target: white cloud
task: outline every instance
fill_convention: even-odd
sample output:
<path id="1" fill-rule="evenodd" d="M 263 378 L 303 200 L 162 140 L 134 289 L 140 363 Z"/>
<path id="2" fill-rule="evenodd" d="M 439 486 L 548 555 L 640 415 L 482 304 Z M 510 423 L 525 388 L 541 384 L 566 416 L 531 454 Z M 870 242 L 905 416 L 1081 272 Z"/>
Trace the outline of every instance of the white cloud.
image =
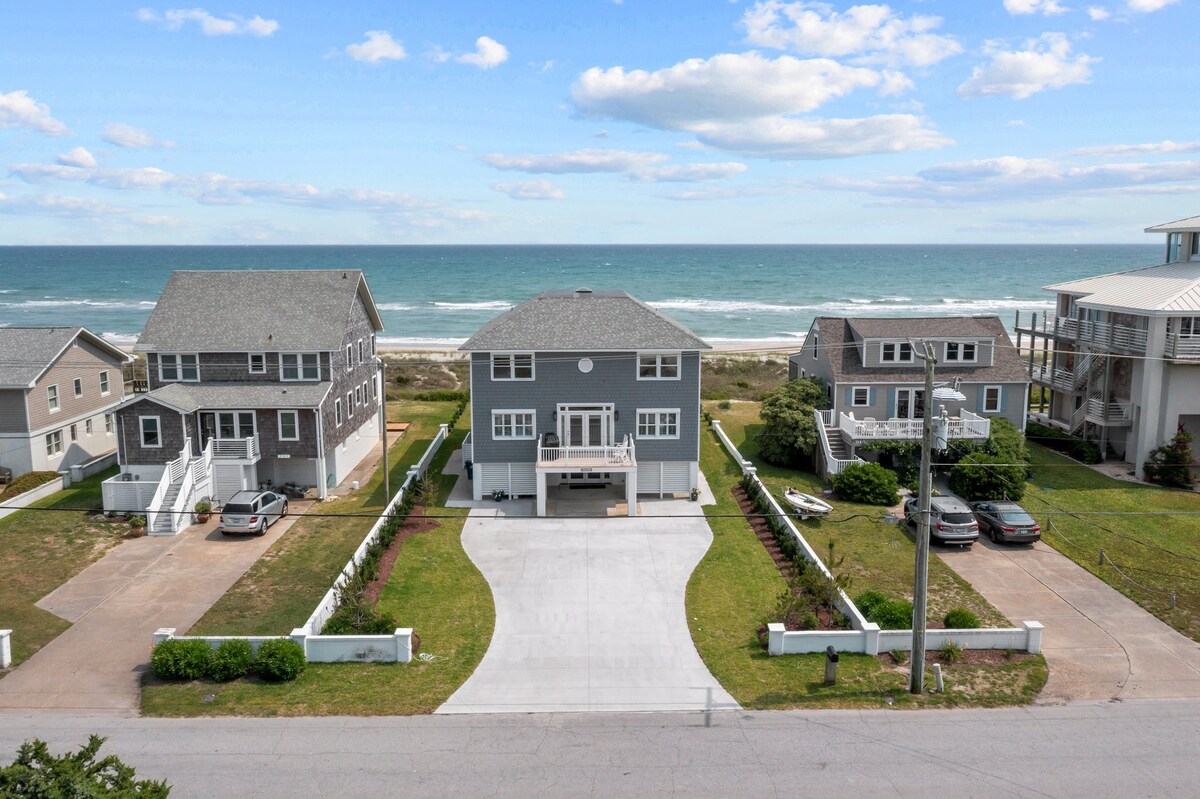
<path id="1" fill-rule="evenodd" d="M 1179 1 L 1180 0 L 1128 0 L 1128 7 L 1130 11 L 1142 13 L 1152 13 L 1160 10 Z"/>
<path id="2" fill-rule="evenodd" d="M 1070 10 L 1060 5 L 1056 0 L 1004 0 L 1004 7 L 1012 15 L 1022 15 L 1041 14 L 1047 16 L 1060 15 Z"/>
<path id="3" fill-rule="evenodd" d="M 508 59 L 509 53 L 506 47 L 488 36 L 480 36 L 476 41 L 476 52 L 462 55 L 455 59 L 460 63 L 469 64 L 484 69 L 494 68 Z"/>
<path id="4" fill-rule="evenodd" d="M 0 213 L 25 216 L 44 216 L 75 219 L 84 218 L 110 217 L 128 214 L 128 209 L 91 199 L 49 194 L 36 194 L 11 197 L 0 194 Z"/>
<path id="5" fill-rule="evenodd" d="M 998 42 L 989 42 L 987 48 L 993 59 L 989 64 L 975 68 L 969 79 L 959 86 L 958 94 L 963 97 L 976 97 L 1002 94 L 1017 99 L 1024 99 L 1043 90 L 1063 88 L 1068 85 L 1090 82 L 1092 64 L 1100 60 L 1084 54 L 1071 57 L 1071 44 L 1063 33 L 1045 33 L 1039 39 L 1026 41 L 1026 50 L 1004 51 Z"/>
<path id="6" fill-rule="evenodd" d="M 401 43 L 395 41 L 389 32 L 384 30 L 372 30 L 365 33 L 366 39 L 363 43 L 347 45 L 345 52 L 356 61 L 365 61 L 371 63 L 377 63 L 383 60 L 403 60 L 407 57 L 407 53 Z"/>
<path id="7" fill-rule="evenodd" d="M 28 128 L 54 136 L 64 135 L 70 132 L 65 124 L 51 116 L 49 107 L 43 103 L 39 103 L 29 96 L 26 90 L 16 90 L 0 95 L 0 128 Z"/>
<path id="8" fill-rule="evenodd" d="M 482 157 L 483 161 L 493 167 L 501 170 L 556 174 L 583 173 L 621 173 L 632 172 L 669 159 L 668 155 L 659 153 L 610 149 L 585 148 L 578 150 L 558 153 L 515 155 L 496 153 L 487 154 Z"/>
<path id="9" fill-rule="evenodd" d="M 511 198 L 517 200 L 561 200 L 565 198 L 565 193 L 558 187 L 546 179 L 538 179 L 529 181 L 506 183 L 498 183 L 492 184 L 492 188 L 497 191 L 506 194 Z"/>
<path id="10" fill-rule="evenodd" d="M 160 14 L 152 8 L 140 8 L 135 16 L 139 21 L 161 25 L 165 30 L 176 31 L 181 30 L 186 23 L 193 22 L 199 26 L 203 34 L 211 36 L 228 35 L 249 35 L 259 37 L 268 37 L 278 30 L 280 24 L 274 20 L 269 20 L 257 15 L 249 19 L 235 14 L 229 14 L 225 19 L 215 16 L 201 8 L 183 9 L 169 9 Z"/>
<path id="11" fill-rule="evenodd" d="M 1110 18 L 1111 14 L 1107 9 L 1097 6 L 1091 6 L 1087 8 L 1088 15 L 1092 21 L 1103 21 Z"/>
<path id="12" fill-rule="evenodd" d="M 1177 153 L 1196 152 L 1200 151 L 1200 141 L 1184 142 L 1175 142 L 1168 140 L 1156 143 L 1105 145 L 1077 148 L 1071 151 L 1072 155 L 1090 156 L 1097 155 L 1111 155 L 1157 153 Z"/>
<path id="13" fill-rule="evenodd" d="M 920 117 L 907 114 L 895 114 L 853 119 L 798 119 L 774 117 L 743 122 L 724 123 L 716 122 L 697 125 L 691 128 L 702 142 L 711 146 L 759 157 L 786 160 L 831 159 L 879 153 L 891 153 L 922 149 L 934 149 L 953 142 L 935 130 L 925 127 Z"/>
<path id="14" fill-rule="evenodd" d="M 745 164 L 734 162 L 710 163 L 665 166 L 648 168 L 635 172 L 632 176 L 639 180 L 654 182 L 703 182 L 723 179 L 743 173 L 747 168 Z"/>
<path id="15" fill-rule="evenodd" d="M 886 5 L 858 5 L 837 13 L 830 4 L 815 2 L 782 2 L 778 0 L 763 0 L 746 11 L 741 22 L 747 33 L 746 41 L 754 45 L 823 56 L 857 56 L 860 63 L 885 63 L 893 65 L 928 66 L 962 52 L 962 46 L 954 37 L 930 33 L 941 25 L 941 18 L 923 15 L 904 17 Z"/>
<path id="16" fill-rule="evenodd" d="M 786 55 L 772 60 L 754 52 L 718 55 L 708 59 L 691 59 L 655 72 L 594 67 L 585 71 L 571 88 L 571 99 L 584 115 L 624 119 L 658 128 L 687 129 L 690 124 L 716 119 L 726 120 L 747 119 L 810 111 L 831 100 L 861 88 L 872 88 L 884 83 L 884 76 L 872 69 L 846 66 L 829 59 L 802 60 Z"/>
<path id="17" fill-rule="evenodd" d="M 109 123 L 101 136 L 108 143 L 124 148 L 170 148 L 176 146 L 173 141 L 159 139 L 146 130 L 122 123 Z"/>
<path id="18" fill-rule="evenodd" d="M 87 150 L 80 146 L 74 148 L 67 152 L 57 155 L 55 161 L 61 165 L 79 167 L 93 167 L 97 164 L 95 157 Z"/>

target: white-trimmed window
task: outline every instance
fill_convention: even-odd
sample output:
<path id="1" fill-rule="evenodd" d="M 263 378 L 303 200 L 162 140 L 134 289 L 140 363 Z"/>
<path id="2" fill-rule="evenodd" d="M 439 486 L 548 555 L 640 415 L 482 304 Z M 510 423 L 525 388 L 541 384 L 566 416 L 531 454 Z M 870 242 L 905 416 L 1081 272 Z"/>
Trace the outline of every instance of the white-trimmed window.
<path id="1" fill-rule="evenodd" d="M 364 405 L 368 404 L 373 397 L 368 386 L 368 381 L 363 381 L 362 386 L 361 386 L 363 401 Z M 369 381 L 373 385 L 375 381 Z"/>
<path id="2" fill-rule="evenodd" d="M 870 406 L 870 387 L 866 386 L 853 386 L 851 393 L 851 405 L 855 407 Z"/>
<path id="3" fill-rule="evenodd" d="M 993 385 L 983 387 L 984 396 L 982 410 L 986 413 L 999 413 L 1002 408 L 1002 395 L 1003 390 L 1001 386 Z"/>
<path id="4" fill-rule="evenodd" d="M 83 393 L 83 383 L 82 378 L 74 378 L 73 383 L 74 397 L 82 397 Z"/>
<path id="5" fill-rule="evenodd" d="M 55 384 L 47 387 L 47 394 L 48 408 L 51 413 L 57 412 L 60 410 L 60 406 L 58 392 L 58 386 Z"/>
<path id="6" fill-rule="evenodd" d="M 881 363 L 913 363 L 913 353 L 911 344 L 908 342 L 883 342 L 880 346 L 880 359 Z"/>
<path id="7" fill-rule="evenodd" d="M 160 426 L 160 418 L 157 416 L 138 416 L 140 434 L 141 446 L 145 448 L 160 448 L 162 444 Z"/>
<path id="8" fill-rule="evenodd" d="M 313 381 L 320 380 L 320 373 L 319 356 L 315 353 L 280 353 L 280 381 Z"/>
<path id="9" fill-rule="evenodd" d="M 637 380 L 680 380 L 680 356 L 677 352 L 673 354 L 639 354 Z"/>
<path id="10" fill-rule="evenodd" d="M 492 438 L 497 440 L 535 439 L 535 412 L 531 410 L 492 410 Z"/>
<path id="11" fill-rule="evenodd" d="M 355 411 L 354 395 L 352 391 L 346 393 L 347 418 L 353 418 Z"/>
<path id="12" fill-rule="evenodd" d="M 340 426 L 344 421 L 342 403 L 340 399 L 336 399 L 334 404 L 335 414 L 335 423 Z"/>
<path id="13" fill-rule="evenodd" d="M 373 332 L 370 337 L 370 341 L 371 353 L 373 355 L 377 354 L 377 345 L 376 336 Z"/>
<path id="14" fill-rule="evenodd" d="M 368 382 L 370 383 L 371 399 L 376 400 L 378 396 L 378 381 L 374 379 Z"/>
<path id="15" fill-rule="evenodd" d="M 637 409 L 637 438 L 648 438 L 675 439 L 679 438 L 679 409 Z"/>
<path id="16" fill-rule="evenodd" d="M 107 396 L 110 392 L 109 374 L 107 370 L 99 372 L 99 381 L 100 391 L 102 396 Z"/>
<path id="17" fill-rule="evenodd" d="M 114 431 L 114 414 L 110 413 L 104 414 L 105 430 L 106 435 L 112 435 Z"/>
<path id="18" fill-rule="evenodd" d="M 63 439 L 61 430 L 55 430 L 45 436 L 46 453 L 48 458 L 52 458 L 63 454 Z"/>
<path id="19" fill-rule="evenodd" d="M 363 388 L 360 386 L 354 389 L 355 402 L 356 406 L 364 404 L 364 395 Z"/>
<path id="20" fill-rule="evenodd" d="M 349 371 L 353 368 L 353 344 L 346 344 L 346 370 Z"/>
<path id="21" fill-rule="evenodd" d="M 159 354 L 159 376 L 161 381 L 168 382 L 199 382 L 198 355 L 194 354 Z"/>
<path id="22" fill-rule="evenodd" d="M 492 380 L 533 380 L 535 375 L 534 362 L 534 355 L 530 353 L 514 353 L 510 354 L 491 354 Z"/>
<path id="23" fill-rule="evenodd" d="M 1178 331 L 1179 335 L 1185 337 L 1200 337 L 1200 317 L 1181 317 L 1179 320 Z M 1193 240 L 1200 240 L 1200 234 L 1197 234 Z"/>
<path id="24" fill-rule="evenodd" d="M 299 441 L 298 411 L 294 410 L 278 410 L 278 420 L 279 440 L 284 441 Z"/>
<path id="25" fill-rule="evenodd" d="M 77 424 L 72 424 L 69 426 L 70 440 L 74 442 L 78 440 L 78 428 Z"/>
<path id="26" fill-rule="evenodd" d="M 360 338 L 357 343 L 358 345 L 358 363 L 361 364 L 365 361 L 365 344 L 364 339 Z"/>
<path id="27" fill-rule="evenodd" d="M 818 354 L 820 343 L 819 334 L 815 333 L 813 335 L 813 345 L 812 356 L 814 360 L 818 360 Z"/>
<path id="28" fill-rule="evenodd" d="M 248 372 L 251 374 L 266 374 L 266 358 L 265 353 L 248 353 Z"/>
<path id="29" fill-rule="evenodd" d="M 93 435 L 93 423 L 92 419 L 86 419 L 85 422 L 85 435 L 89 437 Z"/>
<path id="30" fill-rule="evenodd" d="M 975 362 L 977 358 L 977 346 L 975 342 L 946 342 L 944 350 L 944 361 L 948 363 L 954 363 Z"/>

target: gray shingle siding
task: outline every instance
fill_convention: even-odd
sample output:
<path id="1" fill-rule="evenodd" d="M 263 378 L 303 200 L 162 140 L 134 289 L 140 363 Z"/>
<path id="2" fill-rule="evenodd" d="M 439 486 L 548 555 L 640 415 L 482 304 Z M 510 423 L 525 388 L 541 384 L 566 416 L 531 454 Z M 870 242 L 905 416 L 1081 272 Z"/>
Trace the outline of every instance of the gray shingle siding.
<path id="1" fill-rule="evenodd" d="M 370 388 L 378 371 L 373 362 L 370 346 L 370 337 L 375 331 L 361 298 L 356 298 L 347 323 L 340 350 L 333 353 L 331 378 L 333 383 L 333 388 L 321 407 L 324 420 L 324 439 L 327 452 L 340 443 L 354 430 L 379 413 L 378 399 L 370 399 Z M 367 395 L 364 399 L 364 404 L 356 408 L 353 416 L 349 418 L 346 407 L 346 395 L 367 382 Z M 342 399 L 344 417 L 342 425 L 337 425 L 334 404 L 336 399 Z M 346 368 L 346 345 L 353 345 L 351 369 Z M 357 343 L 360 338 L 364 343 L 364 360 L 359 364 Z"/>
<path id="2" fill-rule="evenodd" d="M 280 441 L 279 436 L 279 418 L 277 410 L 258 409 L 255 413 L 262 457 L 266 459 L 271 459 L 282 453 L 294 458 L 316 458 L 318 454 L 316 434 L 316 411 L 303 409 L 297 410 L 299 435 L 299 441 Z"/>
<path id="3" fill-rule="evenodd" d="M 700 412 L 699 404 L 700 356 L 695 351 L 682 354 L 679 380 L 637 380 L 637 354 L 630 352 L 557 352 L 535 353 L 535 379 L 531 381 L 496 381 L 491 379 L 491 353 L 472 352 L 471 358 L 474 458 L 477 463 L 536 462 L 536 441 L 494 441 L 492 437 L 491 410 L 534 410 L 537 435 L 556 431 L 555 413 L 559 404 L 583 404 L 612 403 L 616 412 L 614 442 L 618 442 L 627 434 L 635 437 L 637 462 L 698 461 Z M 680 410 L 679 439 L 636 439 L 637 409 L 676 409 Z M 593 361 L 593 370 L 586 374 L 579 371 L 578 362 L 585 356 Z"/>
<path id="4" fill-rule="evenodd" d="M 123 465 L 162 465 L 176 458 L 187 437 L 195 438 L 191 415 L 181 416 L 178 412 L 147 399 L 131 403 L 115 412 L 116 431 Z M 159 416 L 162 446 L 158 448 L 142 448 L 139 421 L 140 416 Z"/>

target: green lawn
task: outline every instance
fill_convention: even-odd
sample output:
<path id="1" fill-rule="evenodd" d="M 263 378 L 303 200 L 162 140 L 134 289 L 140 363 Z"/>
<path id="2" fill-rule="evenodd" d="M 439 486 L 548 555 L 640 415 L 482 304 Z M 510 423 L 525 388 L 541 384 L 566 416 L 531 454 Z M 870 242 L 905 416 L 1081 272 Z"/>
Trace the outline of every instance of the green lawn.
<path id="1" fill-rule="evenodd" d="M 907 693 L 908 668 L 875 657 L 846 655 L 841 658 L 838 685 L 823 686 L 824 655 L 768 657 L 755 634 L 785 586 L 775 566 L 751 530 L 729 490 L 740 478 L 740 471 L 711 432 L 704 431 L 700 464 L 719 504 L 705 509 L 715 542 L 693 574 L 687 589 L 687 610 L 693 638 L 704 662 L 725 688 L 746 708 L 934 706 L 998 706 L 1029 703 L 1048 676 L 1041 656 L 997 665 L 944 667 L 947 692 L 914 697 Z M 846 555 L 846 567 L 855 577 L 851 595 L 870 587 L 906 597 L 911 593 L 913 545 L 896 527 L 869 520 L 880 517 L 880 509 L 836 503 L 837 518 L 865 512 L 870 517 L 839 524 L 812 521 L 805 523 L 810 543 L 820 552 L 834 535 L 838 553 Z M 1000 615 L 941 562 L 930 559 L 930 609 L 964 604 L 998 622 Z M 716 411 L 725 429 L 746 458 L 755 459 L 757 452 L 746 437 L 753 435 L 757 421 L 757 404 L 737 403 L 732 409 Z M 760 476 L 773 488 L 789 484 L 819 489 L 815 475 L 760 467 Z"/>
<path id="2" fill-rule="evenodd" d="M 129 531 L 125 522 L 109 522 L 89 511 L 54 511 L 47 508 L 86 508 L 99 510 L 102 504 L 100 482 L 116 473 L 114 468 L 80 482 L 0 521 L 0 574 L 4 574 L 4 588 L 0 592 L 0 628 L 12 629 L 13 666 L 18 665 L 70 626 L 69 622 L 36 607 L 34 603 L 97 560 Z"/>
<path id="3" fill-rule="evenodd" d="M 1187 636 L 1200 641 L 1200 529 L 1200 515 L 1072 516 L 1070 512 L 1200 513 L 1200 494 L 1115 480 L 1032 442 L 1033 472 L 1022 504 L 1043 524 L 1043 540 Z M 1169 591 L 1176 591 L 1176 609 L 1169 609 Z M 1110 562 L 1102 567 L 1098 561 L 1101 548 Z"/>
<path id="4" fill-rule="evenodd" d="M 187 633 L 193 635 L 258 635 L 285 634 L 304 623 L 375 522 L 374 516 L 386 506 L 381 469 L 376 472 L 363 488 L 344 497 L 313 506 L 320 513 L 351 513 L 364 515 L 346 518 L 307 518 L 298 520 Z M 391 448 L 389 468 L 393 493 L 402 484 L 409 466 L 417 462 L 431 443 L 440 423 L 447 421 L 457 404 L 445 402 L 409 402 L 389 408 L 411 424 L 405 436 Z M 465 415 L 449 440 L 442 445 L 433 472 L 438 473 L 451 452 L 460 445 L 469 421 Z"/>
<path id="5" fill-rule="evenodd" d="M 222 685 L 204 681 L 176 684 L 148 682 L 142 690 L 142 711 L 149 716 L 241 715 L 246 716 L 352 715 L 401 715 L 433 712 L 470 676 L 488 648 L 494 626 L 495 612 L 490 588 L 460 545 L 466 512 L 440 507 L 453 486 L 454 477 L 439 474 L 447 458 L 461 443 L 470 416 L 464 416 L 430 468 L 439 485 L 439 500 L 429 513 L 444 516 L 435 528 L 405 540 L 377 608 L 390 613 L 420 636 L 419 657 L 409 664 L 311 664 L 296 682 L 276 686 L 249 678 Z M 241 588 L 245 599 L 265 585 L 275 600 L 271 615 L 282 623 L 290 607 L 303 614 L 295 624 L 287 623 L 286 631 L 303 622 L 333 579 L 331 575 L 307 604 L 298 604 L 285 596 L 288 579 L 312 582 L 301 566 L 330 551 L 309 541 L 299 548 L 309 552 L 285 555 L 275 559 L 292 562 L 285 571 L 264 563 L 256 581 Z M 396 449 L 403 453 L 393 470 L 393 486 L 400 484 L 407 467 L 423 453 L 437 424 L 451 415 L 454 403 L 405 403 L 401 415 L 415 424 Z M 366 522 L 333 571 L 334 576 L 369 529 L 371 520 L 336 520 L 341 523 Z M 370 492 L 381 479 L 377 473 L 363 491 Z M 222 624 L 234 625 L 232 614 L 227 611 Z M 313 528 L 306 537 L 315 538 L 321 533 Z"/>

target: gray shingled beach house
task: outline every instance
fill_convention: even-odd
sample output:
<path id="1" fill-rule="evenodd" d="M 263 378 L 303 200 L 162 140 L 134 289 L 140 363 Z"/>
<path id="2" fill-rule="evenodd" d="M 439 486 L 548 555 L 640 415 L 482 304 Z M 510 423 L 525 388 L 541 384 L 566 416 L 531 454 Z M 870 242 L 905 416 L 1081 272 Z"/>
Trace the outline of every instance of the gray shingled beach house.
<path id="1" fill-rule="evenodd" d="M 193 497 L 224 501 L 236 491 L 267 481 L 313 486 L 318 497 L 343 480 L 379 440 L 379 369 L 375 358 L 376 336 L 383 324 L 361 270 L 311 270 L 177 271 L 171 276 L 134 349 L 145 354 L 149 391 L 126 400 L 116 411 L 120 474 L 105 485 L 105 509 L 147 510 L 153 532 L 174 532 L 187 523 L 179 511 L 191 511 Z"/>
<path id="2" fill-rule="evenodd" d="M 700 415 L 700 353 L 712 348 L 681 325 L 624 292 L 580 290 L 544 292 L 493 319 L 459 348 L 470 356 L 472 433 L 463 457 L 473 462 L 473 491 L 476 501 L 492 494 L 536 497 L 538 515 L 546 515 L 547 495 L 577 486 L 624 485 L 628 516 L 636 515 L 636 496 L 686 494 L 698 486 Z"/>

